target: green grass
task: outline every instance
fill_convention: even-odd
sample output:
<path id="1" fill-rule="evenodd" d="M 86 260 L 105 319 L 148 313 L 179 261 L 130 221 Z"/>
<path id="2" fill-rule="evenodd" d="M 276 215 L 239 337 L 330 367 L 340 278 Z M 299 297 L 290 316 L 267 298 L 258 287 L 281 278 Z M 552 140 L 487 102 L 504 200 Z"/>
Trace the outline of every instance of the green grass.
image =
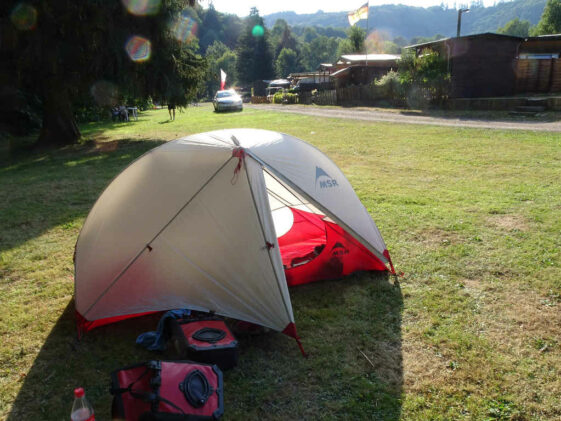
<path id="1" fill-rule="evenodd" d="M 406 274 L 398 283 L 379 275 L 359 274 L 345 279 L 292 288 L 291 293 L 297 325 L 310 358 L 302 358 L 293 340 L 278 333 L 241 339 L 240 365 L 225 374 L 226 419 L 277 419 L 536 420 L 561 418 L 561 182 L 561 136 L 556 134 L 371 123 L 245 110 L 241 113 L 215 114 L 207 107 L 195 107 L 178 114 L 175 122 L 167 122 L 167 109 L 142 113 L 138 122 L 89 124 L 82 127 L 85 144 L 46 152 L 6 155 L 0 165 L 0 335 L 0 417 L 11 420 L 68 419 L 74 386 L 84 385 L 100 419 L 110 419 L 109 372 L 123 365 L 164 356 L 144 351 L 133 344 L 137 334 L 155 328 L 156 318 L 137 319 L 91 331 L 81 342 L 75 340 L 72 249 L 87 213 L 105 186 L 135 158 L 164 141 L 194 133 L 231 127 L 255 127 L 287 132 L 319 147 L 341 167 L 377 223 L 398 269 Z"/>

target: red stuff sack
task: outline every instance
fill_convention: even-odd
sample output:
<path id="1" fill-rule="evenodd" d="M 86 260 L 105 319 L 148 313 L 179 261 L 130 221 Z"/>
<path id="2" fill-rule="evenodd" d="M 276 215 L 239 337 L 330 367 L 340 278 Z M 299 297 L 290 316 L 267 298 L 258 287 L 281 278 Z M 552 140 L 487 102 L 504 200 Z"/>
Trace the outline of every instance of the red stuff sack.
<path id="1" fill-rule="evenodd" d="M 223 398 L 223 383 L 222 372 L 217 366 L 183 361 L 150 361 L 116 370 L 111 375 L 112 383 L 111 392 L 114 396 L 112 407 L 112 419 L 134 421 L 141 420 L 145 421 L 184 420 L 215 420 L 220 418 L 224 413 Z"/>
<path id="2" fill-rule="evenodd" d="M 236 366 L 238 359 L 238 342 L 223 320 L 216 318 L 204 318 L 202 319 L 170 319 L 167 326 L 168 332 L 180 359 L 187 359 L 206 363 L 215 364 L 223 370 L 227 370 Z"/>

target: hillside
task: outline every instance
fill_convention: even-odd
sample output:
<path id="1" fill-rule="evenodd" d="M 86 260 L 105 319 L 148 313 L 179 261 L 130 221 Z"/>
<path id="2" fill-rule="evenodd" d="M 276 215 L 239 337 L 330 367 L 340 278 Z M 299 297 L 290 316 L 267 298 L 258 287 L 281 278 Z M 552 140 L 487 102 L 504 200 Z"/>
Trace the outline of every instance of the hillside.
<path id="1" fill-rule="evenodd" d="M 408 39 L 418 36 L 430 37 L 436 34 L 442 34 L 446 36 L 452 36 L 456 34 L 457 10 L 438 7 L 425 8 L 412 6 L 398 5 L 383 5 L 381 6 L 371 6 L 369 10 L 369 27 L 385 33 L 391 38 L 400 36 Z M 472 7 L 470 13 L 463 16 L 462 21 L 462 35 L 484 32 L 492 32 L 514 18 L 529 20 L 532 24 L 536 24 L 539 20 L 547 0 L 515 0 L 508 2 L 504 2 L 491 7 Z M 283 19 L 292 26 L 348 27 L 347 12 L 326 13 L 321 11 L 311 14 L 298 14 L 289 11 L 271 14 L 264 17 L 266 25 L 271 27 L 277 19 Z M 366 21 L 364 20 L 359 23 L 362 27 L 366 27 Z"/>

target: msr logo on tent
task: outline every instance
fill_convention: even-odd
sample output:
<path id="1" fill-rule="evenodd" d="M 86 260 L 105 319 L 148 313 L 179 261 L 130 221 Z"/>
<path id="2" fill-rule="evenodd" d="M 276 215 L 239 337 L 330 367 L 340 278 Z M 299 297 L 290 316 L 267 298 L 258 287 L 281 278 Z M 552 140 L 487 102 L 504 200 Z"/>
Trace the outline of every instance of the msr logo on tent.
<path id="1" fill-rule="evenodd" d="M 338 187 L 338 185 L 337 181 L 328 175 L 324 170 L 319 167 L 316 167 L 316 188 L 319 180 L 319 187 L 322 189 L 327 188 Z"/>

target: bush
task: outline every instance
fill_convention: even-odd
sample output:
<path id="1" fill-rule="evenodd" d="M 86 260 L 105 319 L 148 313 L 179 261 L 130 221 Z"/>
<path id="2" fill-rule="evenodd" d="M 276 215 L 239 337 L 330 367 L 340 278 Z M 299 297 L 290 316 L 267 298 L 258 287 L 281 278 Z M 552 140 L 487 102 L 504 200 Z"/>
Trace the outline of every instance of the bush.
<path id="1" fill-rule="evenodd" d="M 298 103 L 298 95 L 293 93 L 288 93 L 278 92 L 274 94 L 272 103 L 277 104 L 294 104 Z"/>
<path id="2" fill-rule="evenodd" d="M 401 103 L 404 97 L 404 93 L 400 79 L 399 74 L 392 70 L 378 80 L 375 80 L 372 87 L 374 91 L 374 97 L 381 99 L 386 99 L 396 104 Z"/>
<path id="3" fill-rule="evenodd" d="M 441 105 L 448 98 L 450 90 L 450 73 L 448 72 L 446 59 L 440 56 L 438 52 L 426 48 L 419 57 L 414 52 L 410 51 L 402 55 L 399 67 L 399 77 L 401 86 L 405 95 L 404 96 L 409 105 L 414 108 L 423 108 L 434 104 Z"/>

